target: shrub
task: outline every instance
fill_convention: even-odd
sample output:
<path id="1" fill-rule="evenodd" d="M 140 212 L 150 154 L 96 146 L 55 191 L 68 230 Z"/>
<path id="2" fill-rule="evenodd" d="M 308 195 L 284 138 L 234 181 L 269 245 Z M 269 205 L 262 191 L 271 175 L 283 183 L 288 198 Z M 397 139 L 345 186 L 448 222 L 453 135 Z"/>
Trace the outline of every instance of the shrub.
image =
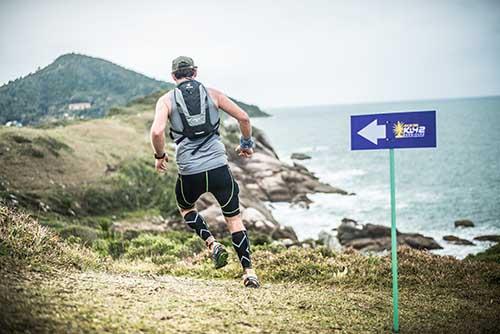
<path id="1" fill-rule="evenodd" d="M 109 240 L 108 241 L 108 254 L 114 259 L 116 259 L 120 257 L 126 253 L 130 243 L 128 240 L 124 240 L 118 239 L 119 240 L 111 239 Z"/>
<path id="2" fill-rule="evenodd" d="M 130 259 L 151 259 L 155 264 L 174 263 L 176 261 L 195 254 L 204 250 L 205 248 L 204 242 L 195 235 L 189 235 L 186 233 L 170 232 L 163 235 L 159 235 L 143 234 L 136 238 L 130 241 L 130 245 L 126 252 L 126 257 Z"/>
<path id="3" fill-rule="evenodd" d="M 500 243 L 497 243 L 491 247 L 486 250 L 475 255 L 468 255 L 466 259 L 468 260 L 472 260 L 488 262 L 495 262 L 499 264 L 500 264 Z"/>
<path id="4" fill-rule="evenodd" d="M 132 240 L 128 249 L 127 253 L 127 257 L 131 259 L 140 259 L 151 258 L 164 255 L 171 254 L 176 250 L 178 244 L 174 241 L 163 237 L 158 235 L 143 234 L 137 238 Z"/>
<path id="5" fill-rule="evenodd" d="M 129 210 L 145 210 L 153 208 L 157 208 L 164 217 L 169 217 L 173 215 L 177 212 L 174 190 L 174 182 L 172 176 L 168 175 L 159 175 L 149 163 L 141 160 L 128 163 L 119 169 L 119 173 L 109 180 L 98 186 L 93 185 L 88 187 L 83 190 L 80 195 L 76 194 L 67 196 L 57 196 L 64 198 L 79 197 L 78 201 L 81 205 L 81 209 L 84 213 L 92 215 L 109 215 L 110 212 Z"/>
<path id="6" fill-rule="evenodd" d="M 109 178 L 105 179 L 101 182 L 80 187 L 55 187 L 41 195 L 35 193 L 23 192 L 8 192 L 15 195 L 22 206 L 38 211 L 40 202 L 47 204 L 51 211 L 66 216 L 93 216 L 98 218 L 80 219 L 83 224 L 96 228 L 100 225 L 102 230 L 106 231 L 109 227 L 110 222 L 101 217 L 128 211 L 156 209 L 165 219 L 177 214 L 177 209 L 174 191 L 174 176 L 169 174 L 159 175 L 148 161 L 139 160 L 128 163 L 121 167 L 118 173 Z M 3 182 L 0 182 L 1 188 L 6 188 Z M 6 192 L 0 189 L 0 195 Z"/>
<path id="7" fill-rule="evenodd" d="M 96 252 L 101 256 L 104 257 L 109 255 L 109 244 L 108 240 L 102 239 L 98 239 L 94 241 L 92 245 L 92 249 Z"/>
<path id="8" fill-rule="evenodd" d="M 64 227 L 58 232 L 61 237 L 66 239 L 72 236 L 79 238 L 81 243 L 87 245 L 91 245 L 99 236 L 99 232 L 94 229 L 87 226 L 77 225 L 71 225 Z"/>

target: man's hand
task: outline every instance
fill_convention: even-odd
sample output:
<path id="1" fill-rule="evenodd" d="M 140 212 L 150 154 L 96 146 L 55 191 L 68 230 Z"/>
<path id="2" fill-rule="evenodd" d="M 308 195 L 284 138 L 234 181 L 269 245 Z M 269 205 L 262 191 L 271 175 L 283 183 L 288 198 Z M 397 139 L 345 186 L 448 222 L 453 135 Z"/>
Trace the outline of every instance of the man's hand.
<path id="1" fill-rule="evenodd" d="M 165 156 L 161 159 L 155 159 L 155 168 L 159 173 L 163 173 L 165 172 L 167 168 L 168 156 L 166 153 Z"/>
<path id="2" fill-rule="evenodd" d="M 243 148 L 242 149 L 240 145 L 238 145 L 235 150 L 238 154 L 238 155 L 243 157 L 246 158 L 250 158 L 253 154 L 254 152 L 252 148 L 246 148 L 248 149 Z"/>

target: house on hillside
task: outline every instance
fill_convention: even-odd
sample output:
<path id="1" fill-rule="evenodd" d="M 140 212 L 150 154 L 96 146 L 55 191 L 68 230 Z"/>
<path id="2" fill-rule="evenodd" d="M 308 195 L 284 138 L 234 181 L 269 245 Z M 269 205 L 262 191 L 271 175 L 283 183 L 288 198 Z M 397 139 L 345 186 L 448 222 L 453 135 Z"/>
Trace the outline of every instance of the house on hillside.
<path id="1" fill-rule="evenodd" d="M 71 111 L 77 111 L 89 109 L 91 108 L 91 103 L 87 102 L 80 102 L 76 103 L 71 103 L 68 105 L 68 109 Z"/>
<path id="2" fill-rule="evenodd" d="M 15 120 L 13 121 L 9 121 L 5 123 L 5 126 L 8 127 L 21 127 L 24 125 L 19 121 Z"/>

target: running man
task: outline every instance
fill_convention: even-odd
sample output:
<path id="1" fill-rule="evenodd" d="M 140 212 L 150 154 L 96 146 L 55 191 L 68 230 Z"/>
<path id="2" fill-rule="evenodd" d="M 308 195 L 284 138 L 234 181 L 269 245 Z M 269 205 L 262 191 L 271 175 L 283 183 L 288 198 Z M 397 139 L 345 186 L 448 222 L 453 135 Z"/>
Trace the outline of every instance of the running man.
<path id="1" fill-rule="evenodd" d="M 151 141 L 155 154 L 155 166 L 158 172 L 164 172 L 167 167 L 168 157 L 164 149 L 165 143 L 164 134 L 168 120 L 170 124 L 170 137 L 176 144 L 176 160 L 178 167 L 178 175 L 175 190 L 178 208 L 187 225 L 203 239 L 211 254 L 216 269 L 221 268 L 227 264 L 228 253 L 222 244 L 216 241 L 203 218 L 195 208 L 195 203 L 203 193 L 209 192 L 214 195 L 220 206 L 232 238 L 232 242 L 244 271 L 243 282 L 246 287 L 258 288 L 260 283 L 252 267 L 248 234 L 243 224 L 239 208 L 239 187 L 229 168 L 224 145 L 221 141 L 218 130 L 220 125 L 219 108 L 237 120 L 241 130 L 240 144 L 236 149 L 240 157 L 249 158 L 253 155 L 254 142 L 251 136 L 251 126 L 248 114 L 221 92 L 211 88 L 206 88 L 196 80 L 197 68 L 191 58 L 182 56 L 172 60 L 172 77 L 177 86 L 157 100 L 154 122 L 151 129 Z"/>

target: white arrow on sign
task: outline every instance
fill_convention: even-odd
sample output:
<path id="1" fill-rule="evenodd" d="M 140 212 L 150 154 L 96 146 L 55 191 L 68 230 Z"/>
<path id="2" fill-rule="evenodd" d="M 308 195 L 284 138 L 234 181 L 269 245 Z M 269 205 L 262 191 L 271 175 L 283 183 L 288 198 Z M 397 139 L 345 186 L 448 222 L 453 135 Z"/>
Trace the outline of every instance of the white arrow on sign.
<path id="1" fill-rule="evenodd" d="M 377 120 L 376 119 L 359 131 L 358 132 L 357 134 L 373 143 L 373 144 L 377 145 L 378 143 L 378 139 L 382 139 L 386 138 L 386 125 L 379 125 L 377 124 Z"/>

